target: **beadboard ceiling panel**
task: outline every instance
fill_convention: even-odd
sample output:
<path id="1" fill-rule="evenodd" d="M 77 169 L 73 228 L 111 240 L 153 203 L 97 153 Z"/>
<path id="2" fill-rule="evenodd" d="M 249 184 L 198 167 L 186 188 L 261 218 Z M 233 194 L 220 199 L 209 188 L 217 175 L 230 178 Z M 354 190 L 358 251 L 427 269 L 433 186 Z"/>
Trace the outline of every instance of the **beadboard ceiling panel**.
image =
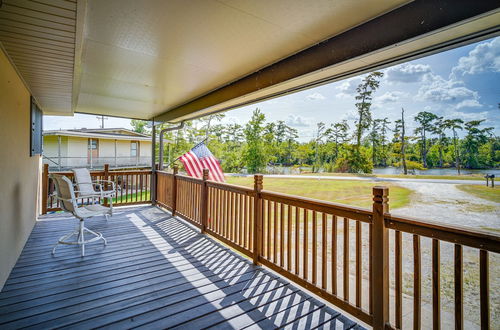
<path id="1" fill-rule="evenodd" d="M 72 96 L 73 90 L 76 19 L 77 2 L 68 0 L 39 0 L 35 1 L 23 0 L 4 0 L 0 9 L 0 42 L 41 108 L 47 113 L 60 114 L 73 114 Z"/>

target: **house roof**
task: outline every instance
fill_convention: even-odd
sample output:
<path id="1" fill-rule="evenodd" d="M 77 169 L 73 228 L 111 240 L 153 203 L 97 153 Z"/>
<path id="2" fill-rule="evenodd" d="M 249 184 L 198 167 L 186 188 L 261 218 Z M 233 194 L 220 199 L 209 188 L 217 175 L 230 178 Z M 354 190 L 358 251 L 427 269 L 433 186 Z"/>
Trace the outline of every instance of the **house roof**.
<path id="1" fill-rule="evenodd" d="M 72 1 L 46 0 L 39 2 L 3 0 L 0 9 L 0 42 L 45 114 L 71 115 L 75 112 L 174 122 L 237 107 L 412 59 L 493 36 L 499 33 L 500 10 L 497 0 L 391 0 L 318 0 L 313 2 L 300 0 L 248 1 L 243 0 L 165 1 L 156 0 L 146 1 L 98 0 Z"/>
<path id="2" fill-rule="evenodd" d="M 113 129 L 79 129 L 57 130 L 49 130 L 43 131 L 43 135 L 46 136 L 54 135 L 55 136 L 67 136 L 80 137 L 102 139 L 122 140 L 143 141 L 151 141 L 151 137 L 147 135 L 139 133 L 123 128 L 115 128 Z M 117 131 L 125 133 L 114 133 Z"/>

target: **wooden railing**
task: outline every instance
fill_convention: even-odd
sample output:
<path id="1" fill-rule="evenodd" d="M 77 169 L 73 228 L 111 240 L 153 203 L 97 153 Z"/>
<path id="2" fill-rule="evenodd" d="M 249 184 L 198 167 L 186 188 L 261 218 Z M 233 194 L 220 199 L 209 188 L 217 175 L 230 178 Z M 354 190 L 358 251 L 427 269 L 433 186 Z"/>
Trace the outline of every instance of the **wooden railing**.
<path id="1" fill-rule="evenodd" d="M 151 203 L 150 190 L 151 192 L 151 170 L 109 171 L 109 165 L 105 165 L 104 169 L 100 171 L 91 171 L 91 176 L 92 180 L 109 180 L 115 182 L 116 192 L 116 196 L 113 200 L 113 205 L 118 206 Z M 55 185 L 49 177 L 49 168 L 45 163 L 42 175 L 42 214 L 52 211 L 57 211 L 61 210 L 59 202 L 54 195 Z M 64 175 L 73 180 L 73 172 L 50 172 Z M 88 199 L 80 199 L 79 204 L 86 204 L 90 202 Z"/>
<path id="2" fill-rule="evenodd" d="M 207 233 L 252 259 L 255 264 L 261 264 L 286 277 L 377 329 L 403 328 L 403 315 L 410 315 L 415 329 L 426 327 L 422 325 L 421 299 L 422 267 L 420 237 L 432 238 L 432 291 L 433 329 L 441 327 L 440 282 L 440 243 L 449 242 L 455 244 L 454 278 L 455 294 L 455 327 L 463 330 L 463 245 L 475 249 L 479 255 L 481 328 L 490 328 L 489 266 L 488 262 L 490 253 L 500 254 L 500 236 L 467 228 L 441 225 L 427 221 L 392 216 L 388 209 L 388 189 L 384 187 L 373 187 L 373 206 L 371 210 L 263 190 L 263 180 L 261 175 L 254 176 L 254 189 L 208 180 L 208 171 L 204 170 L 204 179 L 199 179 L 178 175 L 175 168 L 173 173 L 157 171 L 157 203 L 201 229 L 202 233 Z M 413 308 L 403 311 L 403 255 L 406 259 L 413 252 Z M 404 249 L 402 235 L 410 235 L 412 246 L 411 252 Z"/>

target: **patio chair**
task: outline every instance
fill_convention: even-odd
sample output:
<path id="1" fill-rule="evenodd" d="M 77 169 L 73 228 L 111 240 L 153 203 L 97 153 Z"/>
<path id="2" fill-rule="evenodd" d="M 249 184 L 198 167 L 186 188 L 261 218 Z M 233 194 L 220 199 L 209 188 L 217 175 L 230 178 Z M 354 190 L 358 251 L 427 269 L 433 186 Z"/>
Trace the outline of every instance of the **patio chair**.
<path id="1" fill-rule="evenodd" d="M 72 232 L 60 238 L 52 250 L 52 254 L 55 254 L 56 249 L 59 244 L 76 245 L 80 245 L 81 249 L 81 256 L 85 256 L 85 244 L 87 244 L 99 240 L 103 240 L 105 246 L 108 243 L 101 233 L 93 231 L 85 227 L 84 220 L 96 216 L 105 216 L 106 220 L 111 213 L 111 208 L 98 204 L 79 206 L 78 207 L 76 193 L 79 192 L 74 190 L 74 185 L 66 176 L 54 174 L 50 175 L 56 187 L 56 198 L 61 201 L 61 206 L 63 210 L 69 212 L 79 220 L 79 226 Z M 89 233 L 95 237 L 87 240 L 85 238 L 85 233 Z M 73 236 L 77 237 L 76 241 L 68 241 Z"/>
<path id="2" fill-rule="evenodd" d="M 74 178 L 77 186 L 79 198 L 88 198 L 92 199 L 92 204 L 95 204 L 96 197 L 102 200 L 107 197 L 111 211 L 110 215 L 112 216 L 113 206 L 113 199 L 116 195 L 115 182 L 108 180 L 99 180 L 92 181 L 91 177 L 90 172 L 87 168 L 74 168 L 72 170 L 74 174 Z"/>

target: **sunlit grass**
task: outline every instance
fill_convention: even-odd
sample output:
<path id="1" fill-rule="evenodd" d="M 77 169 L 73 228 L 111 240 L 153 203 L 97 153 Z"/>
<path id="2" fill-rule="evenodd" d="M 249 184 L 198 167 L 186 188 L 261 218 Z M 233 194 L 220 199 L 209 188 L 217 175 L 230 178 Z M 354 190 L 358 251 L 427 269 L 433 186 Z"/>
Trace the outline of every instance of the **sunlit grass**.
<path id="1" fill-rule="evenodd" d="M 361 207 L 370 208 L 372 204 L 372 188 L 379 184 L 368 182 L 341 180 L 327 180 L 304 178 L 291 179 L 289 178 L 270 178 L 266 177 L 264 180 L 264 189 L 267 190 L 317 199 Z M 389 187 L 389 201 L 390 209 L 400 208 L 407 205 L 410 201 L 411 190 L 394 185 L 384 183 L 385 186 Z M 252 187 L 254 182 L 252 177 L 226 177 L 227 183 Z"/>
<path id="2" fill-rule="evenodd" d="M 473 195 L 480 198 L 498 203 L 500 203 L 500 189 L 497 185 L 495 188 L 477 185 L 459 185 L 458 188 L 459 189 L 463 191 Z"/>

